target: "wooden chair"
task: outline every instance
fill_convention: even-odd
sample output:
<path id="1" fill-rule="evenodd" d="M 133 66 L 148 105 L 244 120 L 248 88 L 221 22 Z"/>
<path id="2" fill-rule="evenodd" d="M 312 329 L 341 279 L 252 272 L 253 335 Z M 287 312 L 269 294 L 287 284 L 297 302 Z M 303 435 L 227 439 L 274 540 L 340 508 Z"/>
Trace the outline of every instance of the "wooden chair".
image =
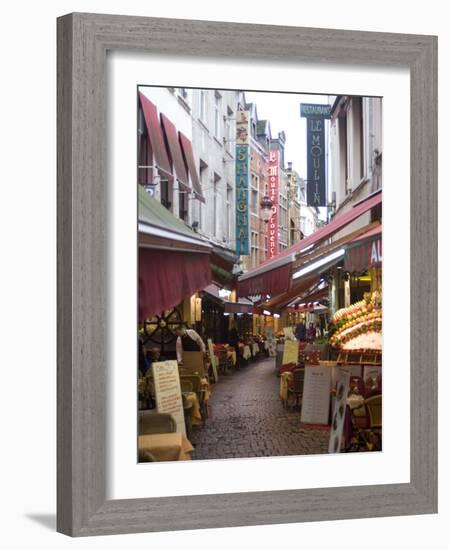
<path id="1" fill-rule="evenodd" d="M 183 405 L 185 425 L 186 429 L 186 434 L 188 439 L 191 440 L 192 432 L 192 419 L 193 407 L 191 402 L 187 400 L 186 395 L 182 394 Z"/>
<path id="2" fill-rule="evenodd" d="M 369 427 L 374 430 L 381 430 L 382 426 L 382 395 L 376 395 L 365 399 L 365 406 L 367 410 L 368 414 L 369 422 Z"/>
<path id="3" fill-rule="evenodd" d="M 138 454 L 138 463 L 154 462 L 157 460 L 156 459 L 149 450 L 145 449 L 139 449 Z"/>
<path id="4" fill-rule="evenodd" d="M 295 406 L 299 408 L 299 399 L 303 397 L 304 384 L 304 380 L 305 368 L 296 368 L 292 371 L 293 377 L 291 383 L 288 387 L 286 404 L 288 409 L 289 399 L 290 395 L 293 395 L 295 398 Z"/>
<path id="5" fill-rule="evenodd" d="M 181 381 L 190 381 L 192 385 L 192 391 L 196 393 L 198 397 L 198 400 L 200 408 L 200 412 L 204 421 L 208 417 L 207 403 L 204 398 L 205 393 L 202 387 L 201 378 L 198 374 L 190 374 L 188 375 L 184 375 L 181 377 Z"/>
<path id="6" fill-rule="evenodd" d="M 145 435 L 176 432 L 176 422 L 171 414 L 163 413 L 159 413 L 149 410 L 151 411 L 139 411 L 139 435 Z"/>
<path id="7" fill-rule="evenodd" d="M 184 376 L 180 376 L 180 381 L 181 391 L 182 393 L 186 393 L 193 392 L 193 384 L 192 380 L 189 379 Z"/>
<path id="8" fill-rule="evenodd" d="M 179 375 L 180 377 L 185 375 L 189 375 L 190 374 L 190 370 L 187 368 L 180 366 L 178 367 Z"/>
<path id="9" fill-rule="evenodd" d="M 218 367 L 223 374 L 225 374 L 232 371 L 233 366 L 231 358 L 228 357 L 228 353 L 226 349 L 223 348 L 218 350 Z"/>
<path id="10" fill-rule="evenodd" d="M 366 398 L 361 406 L 365 408 L 366 412 L 366 417 L 358 417 L 353 414 L 356 409 L 351 410 L 352 428 L 353 437 L 359 450 L 378 451 L 382 450 L 382 396 L 380 394 Z"/>

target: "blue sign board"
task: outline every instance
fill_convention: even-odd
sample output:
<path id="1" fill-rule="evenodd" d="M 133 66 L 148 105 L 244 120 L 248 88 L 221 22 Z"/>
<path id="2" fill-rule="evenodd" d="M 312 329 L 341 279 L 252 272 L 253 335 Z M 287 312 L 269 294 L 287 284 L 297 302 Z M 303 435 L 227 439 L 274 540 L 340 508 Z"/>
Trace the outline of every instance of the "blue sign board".
<path id="1" fill-rule="evenodd" d="M 326 206 L 326 159 L 325 128 L 325 119 L 330 118 L 331 110 L 331 105 L 309 104 L 300 104 L 301 116 L 306 117 L 307 123 L 307 205 L 315 207 L 321 207 Z"/>
<path id="2" fill-rule="evenodd" d="M 248 174 L 249 170 L 248 161 L 249 157 L 248 152 L 248 145 L 236 145 L 236 197 L 235 201 L 236 205 L 236 251 L 237 255 L 249 255 L 249 218 L 248 214 L 249 206 L 248 183 Z"/>
<path id="3" fill-rule="evenodd" d="M 310 206 L 319 207 L 326 206 L 326 197 L 325 146 L 325 139 L 324 122 L 323 118 L 317 118 L 307 117 L 307 204 Z"/>

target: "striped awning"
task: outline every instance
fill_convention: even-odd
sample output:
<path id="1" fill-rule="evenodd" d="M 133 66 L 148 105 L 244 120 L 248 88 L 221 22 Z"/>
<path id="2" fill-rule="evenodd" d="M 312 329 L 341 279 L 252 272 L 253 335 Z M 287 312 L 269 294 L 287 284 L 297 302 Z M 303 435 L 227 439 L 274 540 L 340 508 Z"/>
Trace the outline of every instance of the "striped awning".
<path id="1" fill-rule="evenodd" d="M 361 273 L 373 267 L 379 267 L 382 263 L 382 225 L 375 228 L 360 236 L 349 244 L 345 253 L 345 270 L 351 273 Z"/>
<path id="2" fill-rule="evenodd" d="M 187 170 L 185 164 L 176 128 L 174 124 L 169 120 L 167 116 L 162 113 L 160 114 L 162 128 L 166 138 L 168 152 L 175 170 L 176 177 L 182 190 L 189 193 L 191 192 Z"/>
<path id="3" fill-rule="evenodd" d="M 181 146 L 184 156 L 187 168 L 192 182 L 193 190 L 195 197 L 204 203 L 205 201 L 202 190 L 201 185 L 196 166 L 191 142 L 183 133 L 179 131 L 179 137 Z"/>
<path id="4" fill-rule="evenodd" d="M 148 133 L 149 139 L 153 150 L 155 163 L 163 179 L 173 182 L 173 176 L 165 144 L 160 121 L 158 116 L 156 107 L 143 93 L 139 92 L 139 99 Z"/>

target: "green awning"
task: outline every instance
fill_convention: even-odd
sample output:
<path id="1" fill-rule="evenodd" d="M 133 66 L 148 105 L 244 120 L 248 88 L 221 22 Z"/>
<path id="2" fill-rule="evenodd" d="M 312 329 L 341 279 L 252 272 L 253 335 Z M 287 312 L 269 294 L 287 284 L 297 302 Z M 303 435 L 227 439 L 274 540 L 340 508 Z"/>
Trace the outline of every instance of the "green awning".
<path id="1" fill-rule="evenodd" d="M 200 247 L 211 250 L 210 244 L 203 239 L 181 220 L 177 218 L 158 201 L 149 195 L 141 185 L 138 185 L 138 211 L 139 233 L 155 236 L 160 239 L 164 239 L 184 242 L 194 244 Z"/>

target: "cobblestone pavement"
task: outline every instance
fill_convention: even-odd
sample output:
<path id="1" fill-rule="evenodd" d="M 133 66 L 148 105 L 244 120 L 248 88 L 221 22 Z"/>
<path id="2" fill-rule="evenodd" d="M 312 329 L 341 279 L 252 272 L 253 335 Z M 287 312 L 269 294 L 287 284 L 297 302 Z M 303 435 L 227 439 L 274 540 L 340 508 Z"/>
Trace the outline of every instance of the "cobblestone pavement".
<path id="1" fill-rule="evenodd" d="M 219 382 L 213 388 L 209 410 L 209 417 L 203 427 L 195 427 L 192 438 L 195 448 L 192 459 L 207 459 L 279 456 L 327 453 L 329 435 L 327 430 L 306 428 L 300 424 L 300 415 L 297 409 L 285 410 L 279 398 L 279 378 L 275 375 L 274 360 L 270 358 L 251 363 L 233 374 L 220 376 Z"/>

